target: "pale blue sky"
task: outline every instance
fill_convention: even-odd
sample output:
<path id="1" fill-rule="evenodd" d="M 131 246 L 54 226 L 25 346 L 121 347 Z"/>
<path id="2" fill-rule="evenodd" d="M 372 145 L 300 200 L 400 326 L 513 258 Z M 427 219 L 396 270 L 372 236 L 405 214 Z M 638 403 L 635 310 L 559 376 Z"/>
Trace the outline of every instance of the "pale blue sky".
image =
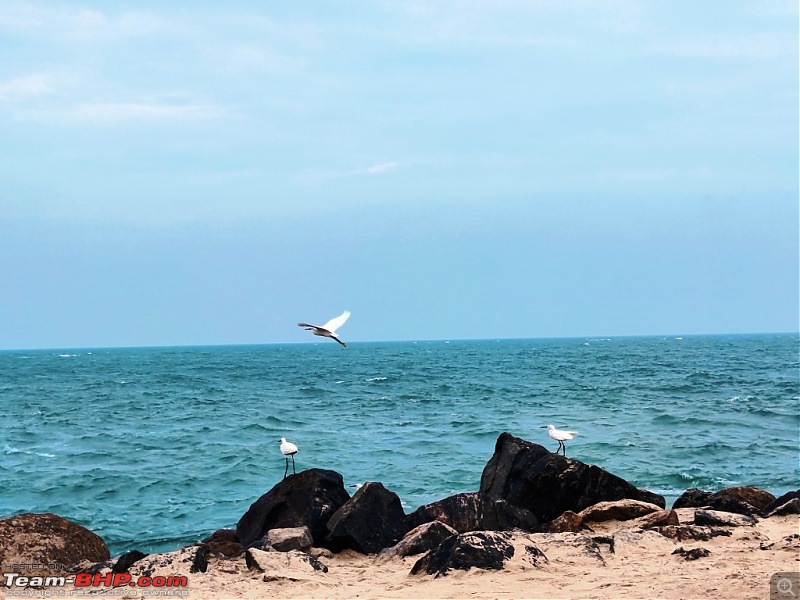
<path id="1" fill-rule="evenodd" d="M 798 331 L 798 10 L 796 1 L 560 1 L 192 2 L 5 2 L 0 3 L 0 348 L 309 342 L 296 321 L 322 322 L 348 308 L 354 314 L 340 332 L 345 341 Z"/>

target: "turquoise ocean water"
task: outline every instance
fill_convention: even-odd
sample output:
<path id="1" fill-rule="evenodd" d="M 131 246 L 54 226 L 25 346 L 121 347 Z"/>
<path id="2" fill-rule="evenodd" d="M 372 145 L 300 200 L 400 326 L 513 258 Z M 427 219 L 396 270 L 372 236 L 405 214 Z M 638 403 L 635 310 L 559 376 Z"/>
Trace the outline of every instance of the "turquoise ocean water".
<path id="1" fill-rule="evenodd" d="M 282 478 L 285 464 L 277 441 L 282 436 L 298 444 L 297 469 L 320 467 L 342 472 L 346 485 L 377 480 L 399 495 L 407 511 L 451 494 L 478 490 L 482 469 L 492 454 L 497 436 L 503 431 L 556 449 L 543 426 L 549 423 L 581 433 L 567 448 L 568 456 L 601 466 L 637 485 L 665 495 L 669 504 L 689 486 L 712 490 L 739 484 L 757 485 L 777 494 L 799 487 L 800 345 L 797 334 L 769 335 L 354 343 L 344 349 L 328 339 L 315 344 L 214 347 L 19 351 L 0 352 L 0 404 L 3 420 L 0 448 L 0 517 L 25 512 L 52 512 L 81 523 L 101 535 L 115 555 L 134 548 L 147 552 L 170 550 L 202 538 L 218 528 L 232 527 L 253 501 Z"/>

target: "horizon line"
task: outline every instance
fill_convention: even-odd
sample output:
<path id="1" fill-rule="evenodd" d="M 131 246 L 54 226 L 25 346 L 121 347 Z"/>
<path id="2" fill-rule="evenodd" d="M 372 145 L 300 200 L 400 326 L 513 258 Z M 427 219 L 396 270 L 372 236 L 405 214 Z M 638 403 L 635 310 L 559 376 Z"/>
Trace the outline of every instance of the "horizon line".
<path id="1" fill-rule="evenodd" d="M 605 340 L 635 338 L 668 338 L 740 336 L 800 335 L 800 330 L 797 331 L 727 332 L 705 333 L 682 333 L 594 335 L 580 335 L 525 337 L 450 338 L 438 338 L 347 341 L 347 345 L 435 342 L 460 342 L 550 340 Z M 32 347 L 0 348 L 0 353 L 30 351 L 39 352 L 43 351 L 76 350 L 82 351 L 91 350 L 159 349 L 190 348 L 212 348 L 270 346 L 307 346 L 325 344 L 325 341 L 288 342 L 253 342 L 165 344 L 74 346 Z"/>

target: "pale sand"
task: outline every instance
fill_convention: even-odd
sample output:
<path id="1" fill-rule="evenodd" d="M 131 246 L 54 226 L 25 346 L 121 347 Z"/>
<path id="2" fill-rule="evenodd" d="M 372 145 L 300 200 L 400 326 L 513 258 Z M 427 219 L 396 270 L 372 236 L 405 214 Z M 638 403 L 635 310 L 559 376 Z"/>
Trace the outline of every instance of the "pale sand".
<path id="1" fill-rule="evenodd" d="M 654 531 L 626 529 L 624 521 L 593 525 L 594 532 L 575 534 L 512 534 L 516 552 L 502 571 L 450 571 L 446 576 L 408 575 L 419 556 L 388 560 L 347 551 L 320 559 L 329 569 L 327 573 L 316 572 L 285 553 L 269 553 L 268 558 L 280 561 L 264 572 L 248 571 L 243 557 L 232 559 L 210 558 L 206 573 L 189 573 L 194 547 L 158 556 L 160 563 L 153 574 L 188 576 L 188 599 L 268 598 L 511 598 L 577 598 L 756 599 L 769 598 L 769 579 L 774 572 L 800 570 L 800 515 L 762 519 L 754 526 L 731 528 L 731 537 L 717 536 L 706 542 L 692 541 L 675 542 Z M 671 553 L 678 548 L 707 548 L 711 555 L 690 561 Z M 591 536 L 615 535 L 615 553 L 607 544 L 592 544 Z M 535 545 L 548 558 L 536 565 L 524 546 Z M 692 521 L 694 509 L 677 510 L 682 523 Z M 136 565 L 130 570 L 133 575 L 141 574 Z"/>

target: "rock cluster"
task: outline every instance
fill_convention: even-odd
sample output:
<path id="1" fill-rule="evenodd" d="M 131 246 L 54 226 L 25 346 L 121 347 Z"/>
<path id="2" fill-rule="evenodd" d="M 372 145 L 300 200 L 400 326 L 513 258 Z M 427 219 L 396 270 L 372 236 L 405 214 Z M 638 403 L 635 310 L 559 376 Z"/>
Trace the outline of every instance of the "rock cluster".
<path id="1" fill-rule="evenodd" d="M 595 513 L 582 513 L 579 522 L 600 519 L 639 517 L 663 509 L 665 504 L 663 497 L 641 489 L 598 467 L 552 453 L 542 446 L 502 433 L 498 439 L 493 456 L 484 468 L 479 491 L 454 495 L 421 507 L 408 515 L 404 514 L 399 497 L 379 483 L 369 481 L 351 497 L 345 491 L 341 475 L 332 471 L 311 469 L 286 478 L 252 504 L 237 524 L 236 535 L 243 547 L 264 546 L 262 540 L 272 529 L 308 526 L 315 545 L 336 552 L 348 549 L 367 554 L 378 553 L 397 544 L 409 531 L 437 520 L 461 534 L 479 531 L 537 531 L 545 524 L 569 511 L 581 511 L 594 506 Z M 628 502 L 609 506 L 597 505 L 620 500 Z M 604 510 L 608 512 L 605 516 L 597 517 Z"/>
<path id="2" fill-rule="evenodd" d="M 730 535 L 726 528 L 753 525 L 757 518 L 800 512 L 800 490 L 777 498 L 761 489 L 742 486 L 713 493 L 695 489 L 688 490 L 667 510 L 663 497 L 635 486 L 601 468 L 555 454 L 541 446 L 504 433 L 497 439 L 494 454 L 484 468 L 478 492 L 455 494 L 405 514 L 398 496 L 377 482 L 367 482 L 351 497 L 345 489 L 342 476 L 333 471 L 314 468 L 286 478 L 256 500 L 242 516 L 234 529 L 221 529 L 194 546 L 190 558 L 192 572 L 205 572 L 209 558 L 245 557 L 249 569 L 264 573 L 265 580 L 278 577 L 303 578 L 328 568 L 317 559 L 347 550 L 365 554 L 380 554 L 381 560 L 422 554 L 411 574 L 445 575 L 450 569 L 501 569 L 516 553 L 534 567 L 547 562 L 547 555 L 537 546 L 519 543 L 519 535 L 537 536 L 546 544 L 555 540 L 573 543 L 603 562 L 597 543 L 607 544 L 613 553 L 616 537 L 584 534 L 606 521 L 625 521 L 627 531 L 637 531 L 677 541 L 706 541 L 717 535 Z M 84 562 L 83 570 L 124 572 L 146 556 L 131 551 L 111 563 L 107 548 L 98 535 L 54 515 L 21 515 L 0 520 L 0 561 L 58 563 L 75 573 L 77 563 Z M 675 509 L 695 508 L 693 524 L 680 524 Z M 686 559 L 702 558 L 706 554 L 694 553 Z"/>
<path id="3" fill-rule="evenodd" d="M 735 486 L 714 493 L 693 488 L 685 491 L 673 504 L 673 508 L 705 508 L 723 512 L 732 513 L 754 517 L 758 516 L 766 518 L 788 514 L 800 514 L 800 490 L 789 492 L 777 498 L 769 492 L 756 487 L 748 486 Z"/>

